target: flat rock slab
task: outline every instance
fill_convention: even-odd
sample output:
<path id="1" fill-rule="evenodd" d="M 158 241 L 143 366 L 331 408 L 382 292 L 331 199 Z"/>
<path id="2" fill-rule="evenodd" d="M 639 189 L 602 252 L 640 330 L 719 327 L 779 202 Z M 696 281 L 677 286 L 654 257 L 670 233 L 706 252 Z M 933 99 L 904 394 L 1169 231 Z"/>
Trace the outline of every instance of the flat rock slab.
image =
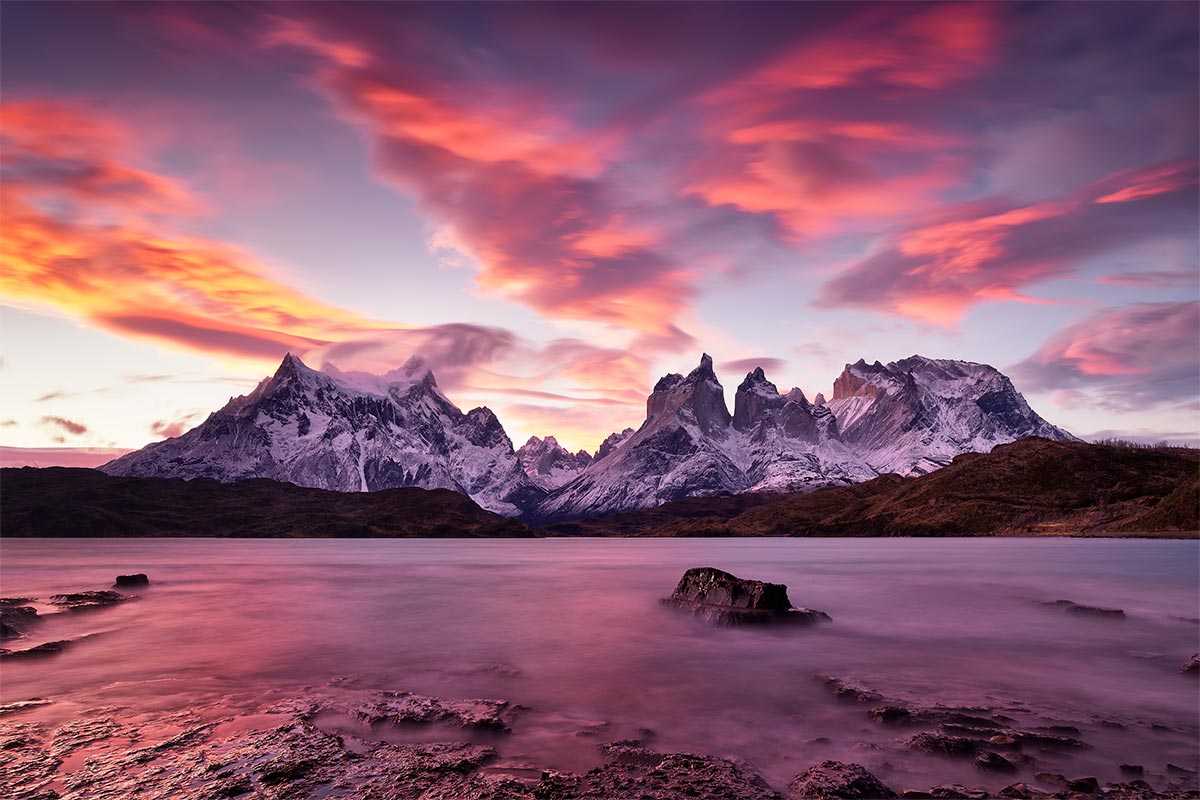
<path id="1" fill-rule="evenodd" d="M 68 610 L 78 610 L 110 606 L 131 599 L 129 596 L 109 590 L 59 594 L 51 596 L 50 603 Z"/>
<path id="2" fill-rule="evenodd" d="M 1087 616 L 1103 618 L 1124 619 L 1126 615 L 1122 609 L 1112 609 L 1083 605 L 1067 600 L 1057 600 L 1041 604 L 1047 607 L 1054 607 L 1059 608 L 1068 613 L 1081 616 Z"/>
<path id="3" fill-rule="evenodd" d="M 823 612 L 792 606 L 785 585 L 742 579 L 724 571 L 711 567 L 697 567 L 686 571 L 671 596 L 660 601 L 664 604 L 688 612 L 716 625 L 731 626 L 773 624 L 811 624 L 822 621 L 830 621 L 830 617 Z"/>

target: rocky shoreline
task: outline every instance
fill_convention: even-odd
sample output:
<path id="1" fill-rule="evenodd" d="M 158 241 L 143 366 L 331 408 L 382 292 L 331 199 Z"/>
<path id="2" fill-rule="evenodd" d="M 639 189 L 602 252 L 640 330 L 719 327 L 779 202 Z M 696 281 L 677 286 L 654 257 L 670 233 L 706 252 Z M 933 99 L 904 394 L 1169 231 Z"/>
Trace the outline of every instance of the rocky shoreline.
<path id="1" fill-rule="evenodd" d="M 15 800 L 222 798 L 356 800 L 786 800 L 850 798 L 1061 798 L 1065 800 L 1167 798 L 1200 798 L 1199 753 L 1172 745 L 1170 762 L 1118 764 L 1122 780 L 1106 782 L 1071 765 L 1077 754 L 1092 751 L 1100 731 L 1125 731 L 1131 737 L 1165 732 L 1179 741 L 1197 733 L 1143 720 L 1057 716 L 1013 699 L 978 705 L 935 704 L 888 693 L 852 676 L 812 676 L 829 694 L 829 704 L 859 717 L 862 728 L 888 733 L 880 746 L 878 737 L 858 735 L 855 761 L 827 758 L 797 765 L 792 779 L 781 782 L 779 764 L 754 764 L 726 753 L 717 741 L 705 752 L 681 752 L 659 744 L 671 734 L 602 719 L 586 719 L 557 708 L 532 708 L 500 697 L 444 697 L 386 685 L 358 674 L 250 700 L 197 703 L 182 710 L 147 713 L 120 706 L 80 706 L 78 698 L 6 698 L 0 708 L 0 787 Z M 821 612 L 793 608 L 785 585 L 742 579 L 710 566 L 688 569 L 665 604 L 719 627 L 832 621 Z M 31 640 L 42 620 L 36 606 L 52 607 L 55 614 L 91 614 L 137 599 L 110 589 L 54 594 L 45 604 L 29 597 L 0 599 L 0 616 L 8 639 Z M 581 768 L 549 763 L 538 743 L 549 738 L 570 739 L 591 755 Z M 1039 602 L 1047 610 L 1122 625 L 1124 611 L 1059 600 Z M 913 786 L 904 763 L 945 763 L 923 774 L 976 775 L 980 781 Z M 0 651 L 5 658 L 54 659 L 75 639 Z M 477 670 L 516 678 L 520 671 L 508 665 L 482 665 Z M 151 581 L 141 574 L 117 577 L 116 585 L 146 587 Z M 1193 681 L 1200 656 L 1194 656 L 1174 679 Z M 815 746 L 833 744 L 818 735 Z M 808 636 L 803 627 L 787 635 Z"/>
<path id="2" fill-rule="evenodd" d="M 643 738 L 597 742 L 598 767 L 578 772 L 553 770 L 496 745 L 526 709 L 498 699 L 446 699 L 400 691 L 356 688 L 353 681 L 341 680 L 236 716 L 212 717 L 211 709 L 195 708 L 145 719 L 113 707 L 94 708 L 55 728 L 20 718 L 40 702 L 0 708 L 0 783 L 14 800 L 167 800 L 171 798 L 323 798 L 327 800 L 672 800 L 789 800 L 848 798 L 1111 798 L 1200 798 L 1195 772 L 1173 764 L 1165 776 L 1128 764 L 1129 781 L 1102 785 L 1095 777 L 1038 772 L 1033 780 L 1014 780 L 999 791 L 955 784 L 918 788 L 890 785 L 861 765 L 827 760 L 804 769 L 785 787 L 772 787 L 750 763 L 734 758 L 656 750 L 649 730 Z M 977 709 L 900 709 L 894 706 L 872 706 L 868 713 L 881 724 L 918 727 L 936 724 L 936 732 L 911 735 L 911 748 L 938 750 L 950 757 L 975 757 L 980 770 L 1010 771 L 998 749 L 1023 762 L 1036 760 L 1035 752 L 1087 746 L 1066 733 L 1013 730 Z M 869 693 L 831 679 L 835 695 L 874 704 Z M 396 741 L 396 735 L 418 729 L 435 741 Z M 601 738 L 595 725 L 580 724 L 571 736 Z M 976 757 L 978 736 L 989 735 L 990 757 Z"/>

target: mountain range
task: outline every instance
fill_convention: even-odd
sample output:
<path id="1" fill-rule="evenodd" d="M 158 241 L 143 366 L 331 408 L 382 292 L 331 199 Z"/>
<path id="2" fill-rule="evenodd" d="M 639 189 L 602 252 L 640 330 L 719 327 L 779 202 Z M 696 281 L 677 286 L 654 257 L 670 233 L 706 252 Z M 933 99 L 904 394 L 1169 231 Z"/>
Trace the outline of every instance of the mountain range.
<path id="1" fill-rule="evenodd" d="M 690 497 L 749 492 L 793 493 L 860 483 L 884 474 L 922 475 L 946 465 L 957 455 L 1032 436 L 1065 441 L 1076 438 L 1037 416 L 1007 377 L 988 365 L 915 356 L 888 364 L 850 363 L 835 381 L 831 401 L 818 394 L 811 403 L 798 388 L 782 394 L 760 368 L 751 371 L 736 389 L 732 414 L 707 353 L 690 373 L 664 375 L 648 398 L 645 422 L 606 438 L 595 454 L 567 452 L 552 436 L 534 437 L 516 450 L 496 415 L 484 406 L 464 413 L 442 393 L 430 368 L 419 357 L 382 376 L 340 371 L 331 365 L 315 371 L 289 353 L 274 374 L 179 437 L 158 442 L 105 464 L 100 470 L 117 477 L 214 478 L 222 483 L 258 477 L 342 493 L 400 488 L 449 489 L 468 496 L 492 513 L 544 523 L 649 507 Z"/>

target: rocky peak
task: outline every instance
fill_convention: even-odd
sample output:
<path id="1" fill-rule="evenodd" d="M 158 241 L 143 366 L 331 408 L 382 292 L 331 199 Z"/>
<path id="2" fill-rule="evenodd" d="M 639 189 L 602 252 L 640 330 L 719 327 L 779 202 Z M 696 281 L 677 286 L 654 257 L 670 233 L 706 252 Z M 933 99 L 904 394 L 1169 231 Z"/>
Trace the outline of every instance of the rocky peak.
<path id="1" fill-rule="evenodd" d="M 636 432 L 633 428 L 625 428 L 623 431 L 610 434 L 600 445 L 597 450 L 594 460 L 600 460 L 618 448 Z"/>
<path id="2" fill-rule="evenodd" d="M 858 373 L 872 369 L 861 359 L 853 365 L 847 364 L 839 377 L 834 381 L 833 392 L 833 400 L 840 400 L 855 396 L 878 396 L 879 389 Z M 874 366 L 879 369 L 883 368 L 877 361 Z"/>
<path id="3" fill-rule="evenodd" d="M 793 387 L 785 396 L 788 401 L 804 406 L 808 406 L 809 404 L 802 390 L 798 387 Z"/>
<path id="4" fill-rule="evenodd" d="M 826 403 L 826 399 L 823 393 L 818 392 L 815 397 L 813 401 L 813 405 L 820 407 L 824 407 Z M 793 391 L 799 391 L 798 389 Z"/>
<path id="5" fill-rule="evenodd" d="M 744 381 L 739 385 L 735 397 L 735 409 L 732 421 L 734 428 L 740 431 L 747 430 L 756 424 L 766 415 L 781 408 L 788 400 L 779 394 L 776 386 L 767 379 L 762 368 L 758 367 L 747 375 Z"/>
<path id="6" fill-rule="evenodd" d="M 700 364 L 683 379 L 673 373 L 661 379 L 647 401 L 647 422 L 675 416 L 682 420 L 694 422 L 705 435 L 722 435 L 729 426 L 732 419 L 725 404 L 724 391 L 715 374 L 711 357 L 706 353 L 701 356 Z"/>

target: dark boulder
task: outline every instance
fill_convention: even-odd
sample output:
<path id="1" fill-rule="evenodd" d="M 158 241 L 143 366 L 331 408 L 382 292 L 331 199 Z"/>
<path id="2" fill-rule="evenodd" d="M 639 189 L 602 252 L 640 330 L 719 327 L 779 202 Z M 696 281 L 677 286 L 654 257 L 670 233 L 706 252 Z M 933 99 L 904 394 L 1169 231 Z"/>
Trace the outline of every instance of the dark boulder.
<path id="1" fill-rule="evenodd" d="M 1192 656 L 1190 660 L 1181 667 L 1180 671 L 1186 673 L 1200 673 L 1200 652 Z"/>
<path id="2" fill-rule="evenodd" d="M 118 575 L 115 580 L 114 586 L 121 587 L 146 586 L 150 583 L 146 574 L 142 573 L 136 573 L 138 574 Z"/>
<path id="3" fill-rule="evenodd" d="M 64 648 L 72 643 L 70 640 L 48 642 L 34 647 L 18 650 L 0 650 L 0 657 L 5 658 L 13 658 L 36 657 L 42 656 L 55 655 L 62 652 Z"/>
<path id="4" fill-rule="evenodd" d="M 915 735 L 908 740 L 908 746 L 912 749 L 935 754 L 940 754 L 958 757 L 967 757 L 974 756 L 980 751 L 979 742 L 969 738 L 931 733 L 920 733 Z"/>
<path id="5" fill-rule="evenodd" d="M 789 796 L 795 800 L 836 800 L 840 798 L 894 798 L 898 795 L 862 766 L 829 760 L 814 766 L 795 777 L 788 787 Z"/>
<path id="6" fill-rule="evenodd" d="M 820 621 L 830 621 L 829 616 L 819 611 L 793 607 L 787 595 L 787 586 L 739 578 L 729 573 L 710 567 L 687 569 L 670 598 L 662 598 L 663 603 L 699 616 L 715 624 L 729 626 L 778 623 L 811 624 Z"/>

